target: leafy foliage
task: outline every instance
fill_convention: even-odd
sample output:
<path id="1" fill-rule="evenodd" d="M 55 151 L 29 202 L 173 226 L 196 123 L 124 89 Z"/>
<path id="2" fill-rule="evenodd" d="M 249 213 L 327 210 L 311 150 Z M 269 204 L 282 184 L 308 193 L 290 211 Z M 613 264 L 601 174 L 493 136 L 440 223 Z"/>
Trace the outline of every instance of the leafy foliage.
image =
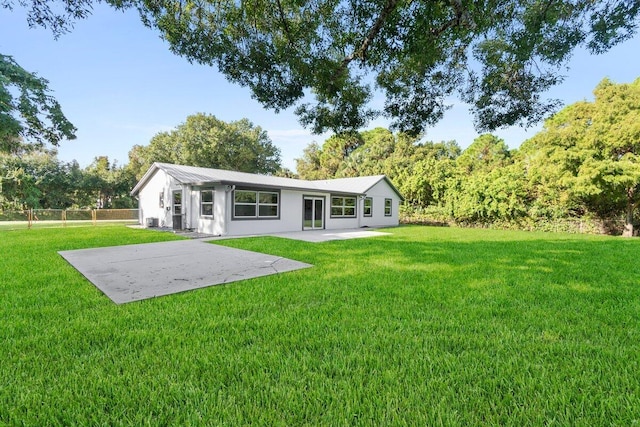
<path id="1" fill-rule="evenodd" d="M 556 109 L 559 101 L 543 99 L 543 92 L 564 80 L 561 74 L 575 48 L 584 46 L 596 55 L 633 36 L 640 20 L 640 3 L 632 0 L 617 1 L 565 0 L 542 2 L 535 0 L 464 0 L 403 2 L 398 0 L 341 1 L 333 0 L 300 1 L 290 0 L 240 2 L 147 0 L 106 0 L 115 8 L 137 8 L 145 25 L 157 28 L 175 53 L 197 62 L 216 66 L 231 81 L 250 88 L 255 99 L 275 112 L 294 106 L 302 124 L 318 134 L 330 129 L 339 133 L 361 129 L 373 118 L 383 115 L 393 119 L 392 128 L 415 137 L 441 119 L 448 108 L 448 99 L 454 95 L 471 104 L 477 128 L 484 131 L 515 124 L 529 125 L 540 120 Z M 56 37 L 70 29 L 74 21 L 90 15 L 92 0 L 68 0 L 58 3 L 47 0 L 18 0 L 19 4 L 27 8 L 29 25 L 50 27 Z M 372 106 L 372 97 L 380 92 L 386 99 L 382 107 Z M 0 0 L 0 5 L 11 10 L 15 0 Z"/>
<path id="2" fill-rule="evenodd" d="M 83 204 L 89 206 L 94 206 L 98 208 L 131 208 L 136 206 L 136 202 L 132 200 L 129 194 L 131 190 L 137 181 L 130 168 L 118 166 L 116 162 L 110 163 L 108 156 L 99 156 L 83 171 L 80 189 L 84 197 Z"/>
<path id="3" fill-rule="evenodd" d="M 21 6 L 27 9 L 27 21 L 30 27 L 34 27 L 38 26 L 50 29 L 56 38 L 62 34 L 68 32 L 73 26 L 75 20 L 86 18 L 91 13 L 93 0 L 64 0 L 59 2 L 55 2 L 44 0 L 18 0 L 17 3 Z M 10 10 L 14 8 L 16 2 L 13 0 L 0 0 L 0 7 Z M 113 1 L 114 5 L 118 2 Z"/>
<path id="4" fill-rule="evenodd" d="M 631 84 L 615 84 L 606 79 L 595 88 L 595 102 L 581 102 L 568 106 L 546 121 L 543 131 L 524 143 L 519 150 L 510 150 L 504 141 L 491 134 L 481 135 L 462 152 L 455 142 L 426 142 L 384 129 L 377 129 L 347 136 L 333 136 L 321 146 L 315 144 L 309 145 L 297 163 L 301 177 L 310 179 L 379 174 L 385 173 L 406 197 L 406 210 L 423 211 L 428 208 L 436 221 L 448 220 L 468 224 L 520 224 L 527 228 L 531 224 L 570 218 L 592 218 L 624 221 L 623 235 L 634 235 L 634 224 L 638 222 L 640 199 L 640 78 Z M 611 230 L 611 226 L 603 225 L 603 230 Z"/>
<path id="5" fill-rule="evenodd" d="M 586 209 L 604 216 L 617 212 L 624 212 L 627 224 L 626 235 L 633 235 L 633 217 L 640 203 L 640 78 L 629 84 L 615 84 L 605 78 L 594 91 L 595 102 L 580 102 L 568 107 L 546 122 L 543 131 L 523 146 L 523 150 L 535 152 L 542 151 L 553 160 L 556 167 L 557 186 L 566 187 L 572 198 Z M 546 160 L 533 155 L 534 161 Z"/>
<path id="6" fill-rule="evenodd" d="M 76 208 L 130 208 L 136 205 L 129 195 L 129 191 L 135 184 L 135 177 L 125 168 L 110 163 L 107 157 L 99 157 L 88 167 L 82 170 L 76 161 L 67 163 L 59 161 L 55 151 L 45 150 L 36 150 L 29 146 L 24 146 L 26 151 L 22 151 L 20 155 L 0 154 L 0 210 L 21 210 L 29 208 L 57 209 Z"/>
<path id="7" fill-rule="evenodd" d="M 110 1 L 118 7 L 136 7 L 145 23 L 159 30 L 174 52 L 196 62 L 214 65 L 231 81 L 250 88 L 254 97 L 266 107 L 277 111 L 294 106 L 302 124 L 319 133 L 328 129 L 338 132 L 358 130 L 380 114 L 393 118 L 392 129 L 415 136 L 440 119 L 448 107 L 448 98 L 455 94 L 472 105 L 478 130 L 490 130 L 506 125 L 535 123 L 557 108 L 557 101 L 543 99 L 542 93 L 562 81 L 561 73 L 573 51 L 582 45 L 594 53 L 600 53 L 633 35 L 638 24 L 640 5 L 637 1 L 617 1 L 566 0 L 545 2 L 534 0 L 467 0 L 402 2 L 398 0 L 339 1 L 333 0 L 302 1 L 292 0 L 238 2 L 145 0 Z M 387 100 L 381 108 L 372 106 L 371 100 L 375 93 L 382 93 Z"/>
<path id="8" fill-rule="evenodd" d="M 20 147 L 23 140 L 40 148 L 48 144 L 57 146 L 62 139 L 74 139 L 76 129 L 65 117 L 58 102 L 50 95 L 46 80 L 28 72 L 18 65 L 12 57 L 0 54 L 0 152 L 15 153 Z"/>
<path id="9" fill-rule="evenodd" d="M 280 151 L 271 141 L 266 132 L 246 119 L 228 123 L 220 120 L 214 116 L 201 113 L 187 117 L 186 121 L 170 132 L 162 132 L 155 135 L 148 146 L 135 146 L 129 153 L 131 171 L 139 179 L 153 162 L 163 162 L 267 174 L 277 172 L 280 168 Z"/>

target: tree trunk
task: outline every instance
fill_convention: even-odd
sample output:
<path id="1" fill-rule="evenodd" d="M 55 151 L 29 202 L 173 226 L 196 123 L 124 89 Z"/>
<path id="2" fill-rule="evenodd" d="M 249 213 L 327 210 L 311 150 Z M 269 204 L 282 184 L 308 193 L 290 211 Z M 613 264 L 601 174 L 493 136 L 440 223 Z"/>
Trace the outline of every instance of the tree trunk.
<path id="1" fill-rule="evenodd" d="M 634 205 L 630 202 L 628 202 L 626 212 L 626 218 L 624 230 L 622 236 L 625 237 L 632 237 L 634 232 L 633 221 Z"/>

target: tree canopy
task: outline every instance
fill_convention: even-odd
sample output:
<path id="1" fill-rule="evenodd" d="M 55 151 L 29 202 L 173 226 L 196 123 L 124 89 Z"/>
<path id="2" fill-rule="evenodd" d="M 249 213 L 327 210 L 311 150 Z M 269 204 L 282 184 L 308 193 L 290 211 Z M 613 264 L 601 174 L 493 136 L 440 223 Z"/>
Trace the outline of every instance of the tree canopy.
<path id="1" fill-rule="evenodd" d="M 155 135 L 148 146 L 134 146 L 129 154 L 130 166 L 135 169 L 134 173 L 139 179 L 153 162 L 163 162 L 224 169 L 255 173 L 272 174 L 280 169 L 280 151 L 272 142 L 266 132 L 246 119 L 227 123 L 211 115 L 200 113 L 187 117 L 186 121 L 170 132 L 162 132 Z"/>
<path id="2" fill-rule="evenodd" d="M 51 96 L 47 80 L 27 71 L 20 66 L 12 57 L 0 54 L 0 152 L 15 153 L 21 146 L 24 141 L 40 147 L 50 144 L 56 147 L 62 139 L 74 139 L 76 129 L 65 117 L 58 102 Z"/>
<path id="3" fill-rule="evenodd" d="M 611 1 L 575 0 L 456 0 L 407 2 L 396 0 L 295 0 L 224 2 L 215 1 L 111 0 L 120 7 L 137 7 L 145 23 L 160 30 L 173 52 L 200 63 L 214 65 L 231 81 L 250 88 L 254 97 L 266 107 L 277 111 L 294 106 L 302 124 L 319 133 L 329 129 L 337 132 L 361 129 L 371 118 L 381 115 L 393 118 L 392 128 L 415 136 L 442 118 L 452 94 L 471 104 L 477 129 L 488 130 L 515 124 L 532 124 L 547 116 L 559 103 L 541 96 L 546 90 L 562 81 L 561 73 L 574 50 L 582 45 L 593 53 L 600 53 L 633 35 L 638 25 L 640 2 L 632 0 Z M 387 99 L 381 108 L 374 106 L 371 101 L 377 92 Z"/>
<path id="4" fill-rule="evenodd" d="M 224 2 L 209 0 L 107 0 L 108 4 L 120 9 L 137 8 L 145 25 L 158 29 L 172 51 L 192 61 L 215 66 L 231 81 L 250 88 L 254 98 L 266 107 L 277 111 L 294 106 L 302 124 L 318 134 L 330 129 L 338 133 L 363 128 L 371 119 L 382 115 L 392 119 L 392 129 L 416 136 L 441 119 L 453 95 L 470 104 L 478 131 L 485 131 L 516 124 L 530 125 L 546 117 L 559 105 L 559 101 L 543 98 L 544 91 L 564 80 L 561 74 L 575 48 L 584 47 L 596 54 L 604 52 L 616 44 L 633 36 L 640 20 L 640 2 L 633 0 L 607 1 L 603 0 L 455 0 L 406 2 L 398 0 L 295 0 Z M 65 0 L 60 6 L 49 0 L 19 0 L 19 4 L 27 8 L 29 25 L 49 27 L 56 36 L 70 29 L 74 20 L 86 17 L 91 11 L 92 0 Z M 377 93 L 385 97 L 384 106 L 376 106 L 371 100 Z M 16 0 L 0 0 L 0 6 L 11 9 Z"/>
<path id="5" fill-rule="evenodd" d="M 595 100 L 591 102 L 584 101 L 570 105 L 545 122 L 543 131 L 524 144 L 521 150 L 531 153 L 530 157 L 533 162 L 552 164 L 552 168 L 543 165 L 543 176 L 555 176 L 555 185 L 568 189 L 573 198 L 588 209 L 602 215 L 623 211 L 625 215 L 626 225 L 625 234 L 631 236 L 633 232 L 633 217 L 640 203 L 640 78 L 629 84 L 616 84 L 605 78 L 594 90 Z"/>

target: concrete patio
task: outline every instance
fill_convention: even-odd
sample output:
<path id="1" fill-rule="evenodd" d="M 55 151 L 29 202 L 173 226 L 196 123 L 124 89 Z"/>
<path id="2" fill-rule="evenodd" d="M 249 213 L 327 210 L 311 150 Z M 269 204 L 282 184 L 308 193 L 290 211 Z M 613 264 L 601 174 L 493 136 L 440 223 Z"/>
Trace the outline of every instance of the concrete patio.
<path id="1" fill-rule="evenodd" d="M 312 265 L 280 257 L 216 245 L 206 242 L 230 238 L 204 235 L 197 233 L 182 232 L 178 234 L 191 239 L 186 240 L 67 251 L 62 251 L 58 253 L 116 304 L 120 304 L 222 284 L 311 267 Z M 313 243 L 360 238 L 385 236 L 391 234 L 367 229 L 353 229 L 349 230 L 316 230 L 268 234 L 276 237 L 299 240 Z"/>
<path id="2" fill-rule="evenodd" d="M 221 284 L 311 267 L 311 265 L 285 258 L 216 245 L 199 240 L 183 240 L 177 241 L 66 251 L 58 253 L 116 304 L 121 304 Z"/>

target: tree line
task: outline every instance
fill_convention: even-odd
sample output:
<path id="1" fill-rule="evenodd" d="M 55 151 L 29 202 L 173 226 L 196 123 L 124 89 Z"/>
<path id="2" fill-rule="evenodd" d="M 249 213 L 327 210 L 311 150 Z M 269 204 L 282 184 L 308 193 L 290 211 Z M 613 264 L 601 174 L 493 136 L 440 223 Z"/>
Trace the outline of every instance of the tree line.
<path id="1" fill-rule="evenodd" d="M 576 218 L 623 224 L 619 232 L 630 237 L 638 220 L 638 207 L 640 203 L 640 79 L 628 84 L 616 84 L 606 79 L 594 90 L 594 102 L 581 101 L 565 108 L 545 122 L 542 131 L 513 150 L 501 139 L 491 134 L 481 135 L 463 151 L 455 141 L 439 142 L 421 141 L 417 138 L 380 128 L 368 131 L 332 136 L 321 146 L 314 143 L 307 146 L 297 164 L 297 171 L 302 179 L 317 179 L 382 174 L 387 175 L 405 197 L 404 213 L 437 221 L 451 221 L 461 224 L 531 227 L 536 224 Z"/>
<path id="2" fill-rule="evenodd" d="M 0 211 L 19 211 L 27 209 L 78 209 L 101 208 L 137 208 L 137 202 L 130 197 L 129 193 L 136 180 L 129 168 L 110 161 L 107 156 L 99 156 L 87 167 L 81 168 L 77 161 L 65 162 L 58 160 L 56 151 L 42 148 L 33 148 L 19 154 L 0 153 Z"/>
<path id="3" fill-rule="evenodd" d="M 97 157 L 91 165 L 82 170 L 76 162 L 65 163 L 58 160 L 55 151 L 27 144 L 17 145 L 21 149 L 0 154 L 0 209 L 88 207 L 111 208 L 136 207 L 128 193 L 153 162 L 166 162 L 266 174 L 293 176 L 309 180 L 383 174 L 387 175 L 406 198 L 404 213 L 419 218 L 473 225 L 503 225 L 523 227 L 566 219 L 577 219 L 620 222 L 624 225 L 619 231 L 626 235 L 633 235 L 640 200 L 640 79 L 628 84 L 617 84 L 605 79 L 595 89 L 593 102 L 582 101 L 568 106 L 547 120 L 542 131 L 516 149 L 510 149 L 505 141 L 491 134 L 480 135 L 463 151 L 456 141 L 430 142 L 411 135 L 381 128 L 360 132 L 349 132 L 333 135 L 322 144 L 312 143 L 305 147 L 301 158 L 297 159 L 297 175 L 281 168 L 279 149 L 273 145 L 266 132 L 246 119 L 227 123 L 205 113 L 190 116 L 172 131 L 157 133 L 146 146 L 135 145 L 129 153 L 129 163 L 123 166 L 110 162 L 107 157 Z"/>

